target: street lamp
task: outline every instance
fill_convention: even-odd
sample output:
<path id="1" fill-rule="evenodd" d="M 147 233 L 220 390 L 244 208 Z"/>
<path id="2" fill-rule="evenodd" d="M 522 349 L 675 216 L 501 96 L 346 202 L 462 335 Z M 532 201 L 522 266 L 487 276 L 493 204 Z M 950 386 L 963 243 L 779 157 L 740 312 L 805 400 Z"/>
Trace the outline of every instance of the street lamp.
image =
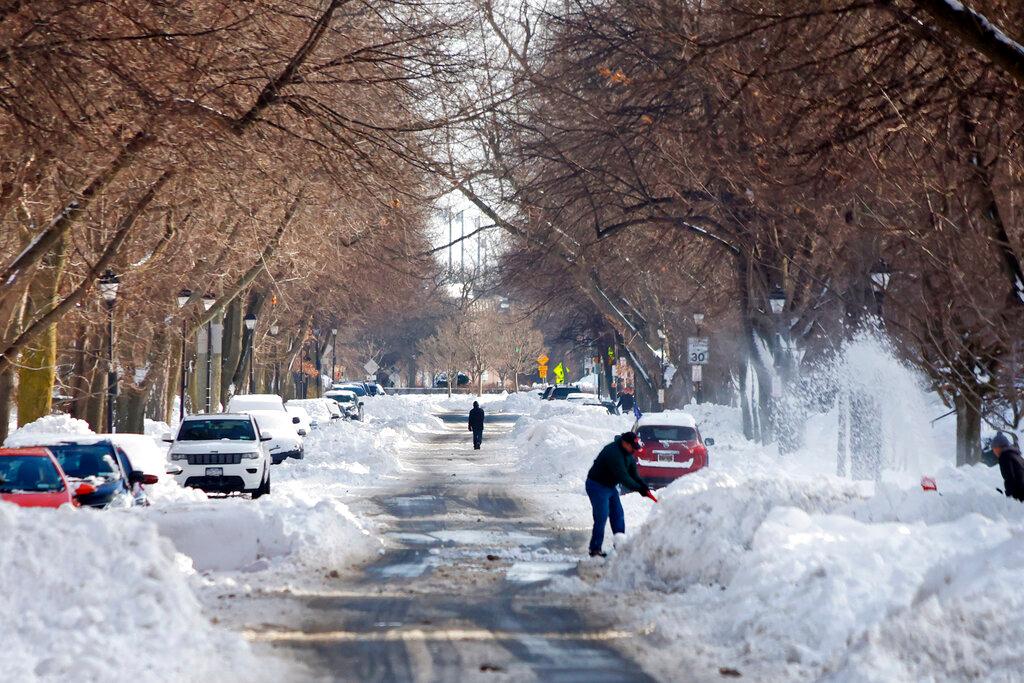
<path id="1" fill-rule="evenodd" d="M 114 433 L 114 407 L 117 390 L 117 378 L 114 366 L 114 332 L 113 313 L 119 287 L 119 278 L 109 267 L 99 279 L 98 284 L 99 291 L 106 307 L 108 319 L 107 395 L 106 418 L 106 433 Z"/>
<path id="2" fill-rule="evenodd" d="M 244 317 L 244 325 L 248 332 L 249 373 L 249 393 L 255 393 L 254 367 L 255 363 L 254 354 L 254 332 L 257 320 L 256 315 L 251 312 Z"/>
<path id="3" fill-rule="evenodd" d="M 769 295 L 769 301 L 772 312 L 777 315 L 781 314 L 786 304 L 786 292 L 779 286 L 775 286 Z"/>
<path id="4" fill-rule="evenodd" d="M 206 321 L 207 350 L 206 351 L 206 376 L 205 407 L 205 413 L 210 414 L 212 410 L 212 324 L 212 318 Z M 214 294 L 208 292 L 202 296 L 203 309 L 208 312 L 216 302 L 216 298 Z"/>
<path id="5" fill-rule="evenodd" d="M 887 262 L 883 259 L 879 259 L 872 268 L 870 272 L 870 276 L 875 297 L 876 303 L 876 312 L 879 318 L 884 321 L 883 314 L 883 307 L 885 294 L 891 278 L 892 272 Z"/>
<path id="6" fill-rule="evenodd" d="M 185 397 L 187 385 L 186 358 L 187 332 L 186 322 L 183 315 L 181 323 L 181 341 L 179 397 L 179 424 L 182 422 L 185 414 Z M 180 310 L 188 303 L 191 298 L 192 294 L 191 290 L 184 288 L 177 294 L 177 304 Z"/>

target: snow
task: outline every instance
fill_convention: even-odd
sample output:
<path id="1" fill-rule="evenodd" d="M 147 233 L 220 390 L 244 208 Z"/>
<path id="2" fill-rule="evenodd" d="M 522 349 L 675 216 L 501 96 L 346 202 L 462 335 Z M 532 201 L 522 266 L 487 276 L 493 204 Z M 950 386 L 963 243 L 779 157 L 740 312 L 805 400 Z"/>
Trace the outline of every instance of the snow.
<path id="1" fill-rule="evenodd" d="M 58 438 L 94 434 L 86 421 L 77 419 L 65 414 L 42 417 L 10 433 L 4 442 L 4 447 L 13 447 L 37 445 L 40 439 L 52 437 Z"/>
<path id="2" fill-rule="evenodd" d="M 5 589 L 0 592 L 0 612 L 9 617 L 0 621 L 0 638 L 5 648 L 3 679 L 25 683 L 60 680 L 100 681 L 129 677 L 135 681 L 200 680 L 218 677 L 228 681 L 239 671 L 247 671 L 258 680 L 275 680 L 273 662 L 258 661 L 241 636 L 212 627 L 191 589 L 186 559 L 184 565 L 152 525 L 127 514 L 101 514 L 69 509 L 54 510 L 24 509 L 0 502 L 0 571 Z"/>
<path id="3" fill-rule="evenodd" d="M 643 414 L 639 420 L 637 426 L 671 426 L 696 428 L 697 424 L 693 415 L 682 411 L 669 410 L 663 412 Z"/>

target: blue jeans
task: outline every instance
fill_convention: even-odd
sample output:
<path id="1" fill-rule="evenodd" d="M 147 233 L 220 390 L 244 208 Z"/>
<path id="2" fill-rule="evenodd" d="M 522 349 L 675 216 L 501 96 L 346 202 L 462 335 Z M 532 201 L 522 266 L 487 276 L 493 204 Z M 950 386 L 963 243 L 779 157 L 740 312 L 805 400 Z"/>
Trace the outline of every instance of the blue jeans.
<path id="1" fill-rule="evenodd" d="M 625 533 L 624 514 L 618 491 L 614 488 L 605 486 L 588 478 L 586 482 L 586 491 L 592 505 L 594 525 L 589 547 L 590 551 L 600 551 L 603 544 L 606 523 L 610 520 L 613 533 Z"/>

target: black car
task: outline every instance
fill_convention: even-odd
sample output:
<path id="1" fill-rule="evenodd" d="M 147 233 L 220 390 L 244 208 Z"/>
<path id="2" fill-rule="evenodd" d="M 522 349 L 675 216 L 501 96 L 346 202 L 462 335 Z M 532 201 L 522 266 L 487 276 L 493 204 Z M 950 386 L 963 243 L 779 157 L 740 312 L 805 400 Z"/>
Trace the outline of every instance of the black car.
<path id="1" fill-rule="evenodd" d="M 546 396 L 546 400 L 565 400 L 571 394 L 582 393 L 581 389 L 577 387 L 572 387 L 560 386 L 558 387 L 554 387 L 552 392 Z"/>
<path id="2" fill-rule="evenodd" d="M 54 454 L 68 478 L 87 482 L 95 486 L 96 492 L 79 497 L 82 507 L 98 508 L 143 506 L 149 504 L 143 485 L 156 483 L 157 477 L 133 469 L 127 454 L 108 439 L 100 438 L 80 438 L 76 439 L 57 439 L 32 445 L 45 446 Z"/>
<path id="3" fill-rule="evenodd" d="M 466 373 L 459 372 L 457 375 L 456 382 L 453 386 L 461 387 L 466 386 L 470 383 L 470 378 Z M 448 380 L 447 373 L 439 373 L 435 379 L 435 388 L 446 388 L 448 384 Z"/>

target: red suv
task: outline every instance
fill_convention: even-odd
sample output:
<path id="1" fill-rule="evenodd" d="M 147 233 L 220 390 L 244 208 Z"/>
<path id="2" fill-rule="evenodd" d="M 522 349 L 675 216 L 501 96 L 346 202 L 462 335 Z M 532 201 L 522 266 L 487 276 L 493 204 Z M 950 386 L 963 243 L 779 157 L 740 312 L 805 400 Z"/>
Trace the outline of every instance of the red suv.
<path id="1" fill-rule="evenodd" d="M 714 445 L 714 439 L 703 440 L 693 416 L 680 412 L 647 413 L 634 423 L 633 431 L 637 433 L 643 445 L 635 454 L 639 476 L 652 488 L 664 487 L 679 477 L 698 471 L 709 464 L 708 447 Z"/>
<path id="2" fill-rule="evenodd" d="M 96 490 L 91 484 L 81 483 L 73 488 L 54 456 L 46 448 L 0 448 L 0 499 L 24 507 L 60 507 L 64 505 L 79 506 L 78 496 L 93 494 Z"/>

